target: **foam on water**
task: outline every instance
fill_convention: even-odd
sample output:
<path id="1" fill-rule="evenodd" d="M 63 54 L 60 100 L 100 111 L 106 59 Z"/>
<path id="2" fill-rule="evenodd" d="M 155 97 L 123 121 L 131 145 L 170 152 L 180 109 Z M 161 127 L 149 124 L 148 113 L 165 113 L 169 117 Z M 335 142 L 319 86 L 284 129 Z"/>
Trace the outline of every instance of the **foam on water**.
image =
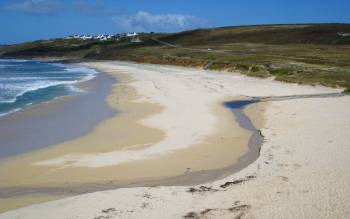
<path id="1" fill-rule="evenodd" d="M 81 82 L 84 82 L 93 79 L 97 73 L 95 70 L 73 65 L 56 64 L 34 61 L 10 59 L 0 59 L 0 116 L 6 115 L 10 113 L 15 112 L 29 105 L 49 101 L 58 97 L 83 92 L 76 85 Z"/>
<path id="2" fill-rule="evenodd" d="M 15 109 L 14 109 L 4 113 L 0 113 L 0 116 L 3 116 L 8 115 L 12 113 L 17 112 L 21 110 L 21 108 L 17 108 Z"/>

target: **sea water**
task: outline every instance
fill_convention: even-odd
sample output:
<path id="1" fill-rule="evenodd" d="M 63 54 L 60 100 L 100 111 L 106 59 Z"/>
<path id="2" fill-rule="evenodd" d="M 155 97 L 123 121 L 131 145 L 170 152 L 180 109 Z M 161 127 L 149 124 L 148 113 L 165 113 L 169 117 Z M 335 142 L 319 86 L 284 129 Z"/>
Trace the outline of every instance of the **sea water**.
<path id="1" fill-rule="evenodd" d="M 0 59 L 0 117 L 24 109 L 29 106 L 52 100 L 56 98 L 76 94 L 82 92 L 77 86 L 77 84 L 89 80 L 95 77 L 96 72 L 95 70 L 77 66 L 43 62 L 38 61 L 11 59 Z"/>

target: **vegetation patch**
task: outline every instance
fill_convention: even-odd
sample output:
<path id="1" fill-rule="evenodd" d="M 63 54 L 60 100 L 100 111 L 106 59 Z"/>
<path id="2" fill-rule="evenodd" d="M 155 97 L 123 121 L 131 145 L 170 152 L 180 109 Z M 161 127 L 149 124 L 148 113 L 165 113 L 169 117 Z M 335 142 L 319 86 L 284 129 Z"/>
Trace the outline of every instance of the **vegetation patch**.
<path id="1" fill-rule="evenodd" d="M 272 25 L 229 27 L 192 30 L 174 34 L 142 33 L 138 36 L 142 42 L 134 43 L 129 39 L 100 41 L 96 40 L 64 39 L 43 40 L 14 45 L 0 47 L 0 56 L 5 57 L 36 58 L 49 57 L 62 57 L 74 60 L 112 60 L 131 61 L 158 64 L 165 64 L 194 67 L 213 70 L 222 70 L 241 73 L 249 76 L 265 78 L 272 77 L 280 81 L 303 84 L 319 85 L 344 88 L 348 94 L 350 90 L 350 37 L 344 37 L 338 34 L 350 32 L 350 24 L 307 24 L 295 25 Z"/>

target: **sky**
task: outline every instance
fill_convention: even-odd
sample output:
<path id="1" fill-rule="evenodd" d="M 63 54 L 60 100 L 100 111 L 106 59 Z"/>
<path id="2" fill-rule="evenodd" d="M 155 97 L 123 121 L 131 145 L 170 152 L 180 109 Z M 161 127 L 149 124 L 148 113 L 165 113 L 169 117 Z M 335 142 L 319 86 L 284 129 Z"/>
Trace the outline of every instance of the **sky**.
<path id="1" fill-rule="evenodd" d="M 125 32 L 176 32 L 190 29 L 225 26 L 264 24 L 307 23 L 350 23 L 350 0 L 219 0 L 101 0 L 0 0 L 0 44 L 11 44 L 34 40 L 56 38 L 76 34 L 109 34 Z"/>

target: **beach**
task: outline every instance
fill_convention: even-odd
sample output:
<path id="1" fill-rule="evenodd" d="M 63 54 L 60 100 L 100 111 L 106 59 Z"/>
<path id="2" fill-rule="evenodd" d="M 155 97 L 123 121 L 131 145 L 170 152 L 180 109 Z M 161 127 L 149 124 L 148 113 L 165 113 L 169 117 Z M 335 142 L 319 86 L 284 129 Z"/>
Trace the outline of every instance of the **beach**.
<path id="1" fill-rule="evenodd" d="M 298 217 L 317 218 L 321 216 L 343 218 L 350 214 L 349 207 L 350 188 L 348 183 L 350 177 L 348 157 L 350 153 L 348 129 L 350 125 L 349 112 L 350 100 L 348 96 L 296 98 L 300 95 L 327 94 L 342 91 L 318 86 L 304 86 L 248 77 L 233 73 L 213 72 L 200 69 L 121 62 L 91 62 L 80 64 L 103 72 L 116 80 L 107 98 L 108 106 L 118 113 L 105 119 L 88 132 L 78 137 L 37 150 L 1 160 L 0 200 L 1 212 L 25 206 L 27 207 L 0 214 L 0 218 L 96 218 L 100 217 L 119 218 L 164 218 L 199 217 L 230 218 L 234 217 L 249 218 L 293 218 Z M 238 100 L 249 100 L 255 97 L 291 96 L 296 95 L 294 99 L 269 100 L 247 105 L 243 112 L 235 113 L 223 103 Z M 239 113 L 244 113 L 261 135 L 263 142 L 251 143 L 253 132 L 240 124 Z M 55 199 L 60 200 L 29 206 Z M 328 115 L 337 115 L 330 119 Z"/>

